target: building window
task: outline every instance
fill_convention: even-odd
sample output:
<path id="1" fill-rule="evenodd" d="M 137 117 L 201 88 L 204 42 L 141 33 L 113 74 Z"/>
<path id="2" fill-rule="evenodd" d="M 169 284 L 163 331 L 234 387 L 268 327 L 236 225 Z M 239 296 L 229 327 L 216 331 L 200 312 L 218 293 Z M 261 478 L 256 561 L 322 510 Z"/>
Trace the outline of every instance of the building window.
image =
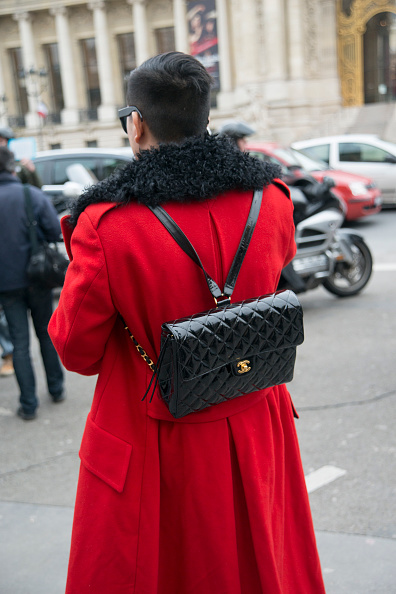
<path id="1" fill-rule="evenodd" d="M 124 87 L 124 93 L 126 94 L 127 81 L 129 77 L 131 71 L 135 69 L 137 65 L 136 60 L 135 48 L 134 33 L 128 33 L 117 35 L 117 39 L 119 55 L 120 59 L 121 73 L 123 81 Z"/>
<path id="2" fill-rule="evenodd" d="M 49 76 L 51 103 L 51 110 L 55 113 L 59 113 L 64 109 L 64 104 L 62 86 L 60 71 L 60 67 L 58 51 L 58 43 L 45 44 L 43 47 L 46 59 L 47 69 Z"/>
<path id="3" fill-rule="evenodd" d="M 14 48 L 9 50 L 9 54 L 10 58 L 14 84 L 17 107 L 17 115 L 23 115 L 28 113 L 29 109 L 28 102 L 28 98 L 24 79 L 20 75 L 23 70 L 23 63 L 22 52 L 21 48 Z"/>
<path id="4" fill-rule="evenodd" d="M 97 140 L 88 140 L 90 141 L 86 141 L 86 146 L 90 148 L 96 148 L 98 145 Z"/>
<path id="5" fill-rule="evenodd" d="M 50 144 L 50 149 L 52 150 L 59 149 L 63 148 L 61 147 L 61 143 L 52 143 L 54 144 Z"/>
<path id="6" fill-rule="evenodd" d="M 94 38 L 81 40 L 81 44 L 83 59 L 83 65 L 86 85 L 87 97 L 88 110 L 96 110 L 101 103 L 101 99 L 100 90 L 98 69 L 96 53 L 95 40 Z"/>
<path id="7" fill-rule="evenodd" d="M 175 50 L 175 44 L 174 27 L 167 27 L 163 28 L 155 29 L 155 34 L 157 53 L 164 53 Z"/>

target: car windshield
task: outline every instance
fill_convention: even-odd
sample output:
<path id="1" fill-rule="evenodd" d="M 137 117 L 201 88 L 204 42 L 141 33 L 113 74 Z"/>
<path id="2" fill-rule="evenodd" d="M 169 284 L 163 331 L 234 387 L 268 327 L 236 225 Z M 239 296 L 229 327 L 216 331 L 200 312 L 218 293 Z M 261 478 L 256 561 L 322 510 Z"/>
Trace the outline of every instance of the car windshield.
<path id="1" fill-rule="evenodd" d="M 329 166 L 324 162 L 315 160 L 305 155 L 299 151 L 291 148 L 287 149 L 283 148 L 278 148 L 274 150 L 274 155 L 275 155 L 284 162 L 290 167 L 299 167 L 309 172 L 316 171 L 321 171 L 328 170 Z"/>

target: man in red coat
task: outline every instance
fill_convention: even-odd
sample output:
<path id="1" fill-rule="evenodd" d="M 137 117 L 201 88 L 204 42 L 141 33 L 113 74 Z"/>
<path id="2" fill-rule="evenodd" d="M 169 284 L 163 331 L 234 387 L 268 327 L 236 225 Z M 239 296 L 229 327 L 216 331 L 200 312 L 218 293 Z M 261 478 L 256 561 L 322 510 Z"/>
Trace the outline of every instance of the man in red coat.
<path id="1" fill-rule="evenodd" d="M 161 323 L 213 308 L 213 301 L 201 271 L 179 247 L 147 206 L 162 204 L 190 239 L 210 276 L 223 287 L 248 216 L 254 189 L 263 189 L 263 199 L 257 224 L 232 296 L 238 301 L 275 291 L 283 267 L 294 257 L 295 249 L 292 205 L 287 187 L 277 180 L 278 169 L 243 154 L 226 139 L 207 135 L 211 78 L 196 58 L 173 51 L 150 59 L 132 72 L 128 86 L 128 107 L 120 111 L 120 118 L 136 158 L 121 171 L 87 191 L 75 204 L 70 220 L 63 220 L 63 231 L 71 262 L 58 306 L 48 329 L 66 369 L 89 375 L 99 375 L 80 450 L 81 466 L 76 502 L 66 594 L 323 594 L 324 590 L 295 428 L 291 398 L 284 385 L 243 396 L 174 420 L 157 390 L 151 402 L 142 399 L 153 374 L 137 351 L 123 325 L 122 318 L 153 362 L 159 358 Z"/>

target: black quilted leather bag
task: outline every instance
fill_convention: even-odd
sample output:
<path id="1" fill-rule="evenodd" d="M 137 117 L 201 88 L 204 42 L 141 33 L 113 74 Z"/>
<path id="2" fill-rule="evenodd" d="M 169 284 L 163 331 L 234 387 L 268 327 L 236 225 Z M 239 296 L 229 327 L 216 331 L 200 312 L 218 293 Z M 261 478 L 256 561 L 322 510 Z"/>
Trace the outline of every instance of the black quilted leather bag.
<path id="1" fill-rule="evenodd" d="M 160 206 L 151 209 L 183 249 L 203 270 L 209 288 L 218 306 L 212 310 L 162 324 L 160 356 L 155 366 L 132 335 L 130 335 L 140 353 L 155 372 L 144 398 L 159 385 L 161 394 L 173 417 L 178 418 L 204 409 L 212 405 L 292 380 L 296 355 L 296 347 L 304 341 L 302 308 L 295 294 L 289 290 L 232 304 L 230 299 L 259 214 L 262 194 L 256 191 L 243 236 L 229 273 L 223 292 L 205 271 L 199 258 L 190 242 L 173 220 Z"/>

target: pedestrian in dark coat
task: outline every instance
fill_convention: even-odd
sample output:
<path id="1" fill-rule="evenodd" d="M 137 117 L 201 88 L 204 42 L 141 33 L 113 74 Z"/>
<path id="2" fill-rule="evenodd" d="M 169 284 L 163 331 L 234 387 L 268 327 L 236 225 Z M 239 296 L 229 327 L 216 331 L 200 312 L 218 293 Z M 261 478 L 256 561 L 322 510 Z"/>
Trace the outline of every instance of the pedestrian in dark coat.
<path id="1" fill-rule="evenodd" d="M 13 153 L 4 147 L 0 147 L 0 302 L 3 308 L 12 342 L 14 346 L 13 361 L 16 377 L 20 391 L 20 406 L 17 413 L 23 420 L 31 420 L 35 418 L 38 405 L 35 377 L 30 355 L 28 311 L 30 311 L 39 343 L 47 380 L 48 391 L 54 402 L 59 402 L 64 399 L 63 374 L 59 359 L 48 334 L 47 328 L 52 312 L 52 291 L 43 287 L 30 286 L 26 271 L 31 252 L 27 215 L 25 208 L 24 187 L 16 175 Z M 36 187 L 28 186 L 30 194 L 34 216 L 37 223 L 37 234 L 39 239 L 54 243 L 60 239 L 60 226 L 56 211 L 47 197 Z"/>
<path id="2" fill-rule="evenodd" d="M 206 135 L 210 78 L 201 64 L 190 56 L 174 52 L 150 59 L 132 73 L 128 88 L 128 108 L 121 115 L 137 160 L 83 195 L 62 227 L 71 261 L 58 307 L 48 329 L 65 367 L 85 375 L 99 375 L 80 450 L 81 466 L 76 502 L 66 594 L 324 594 L 323 584 L 294 423 L 292 399 L 284 385 L 249 394 L 176 420 L 170 414 L 158 391 L 151 402 L 142 399 L 153 373 L 139 355 L 123 326 L 122 317 L 153 361 L 158 359 L 160 344 L 161 323 L 212 308 L 214 304 L 201 271 L 185 254 L 146 206 L 161 203 L 193 243 L 208 273 L 223 287 L 245 225 L 255 188 L 263 188 L 263 200 L 257 224 L 232 297 L 236 301 L 275 291 L 283 267 L 294 257 L 295 248 L 291 198 L 286 186 L 275 179 L 279 170 L 243 154 L 227 140 Z"/>
<path id="3" fill-rule="evenodd" d="M 23 158 L 16 164 L 15 171 L 23 184 L 29 184 L 39 188 L 42 186 L 41 180 L 37 172 L 34 164 L 32 160 L 27 158 Z M 14 134 L 11 128 L 7 127 L 0 127 L 0 147 L 7 147 L 9 141 L 14 138 Z"/>

